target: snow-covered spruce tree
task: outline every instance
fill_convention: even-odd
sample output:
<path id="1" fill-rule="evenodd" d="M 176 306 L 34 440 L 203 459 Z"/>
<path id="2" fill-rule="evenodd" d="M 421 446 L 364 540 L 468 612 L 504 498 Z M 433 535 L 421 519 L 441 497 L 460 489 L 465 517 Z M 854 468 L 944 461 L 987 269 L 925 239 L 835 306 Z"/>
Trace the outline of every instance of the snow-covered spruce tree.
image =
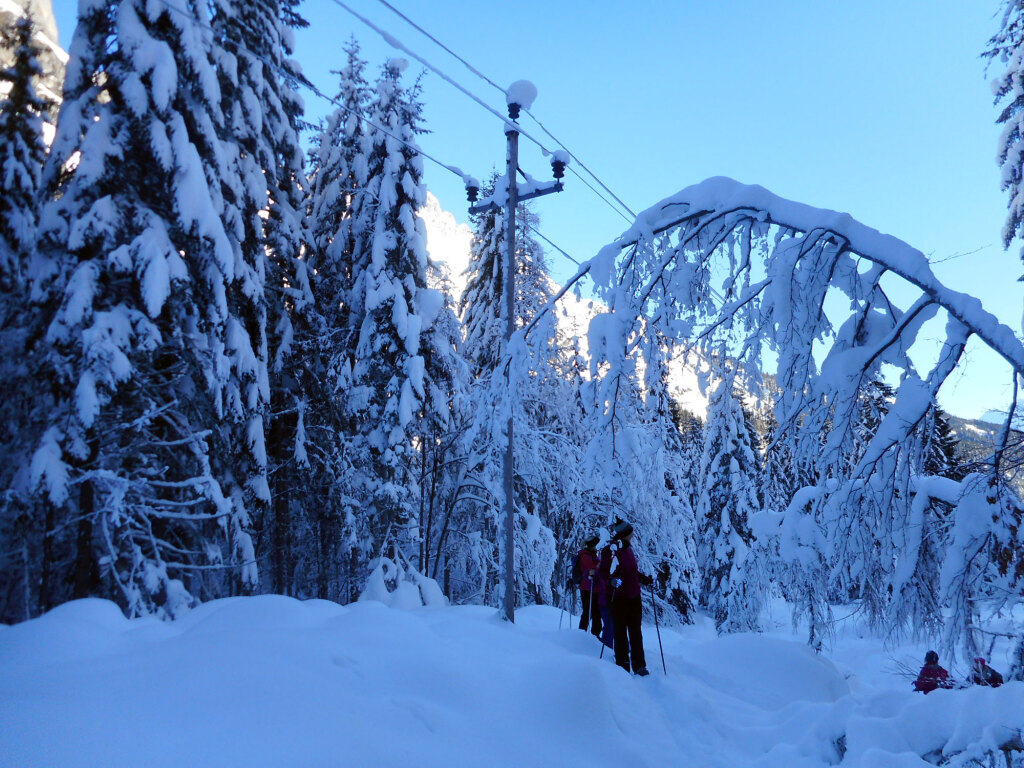
<path id="1" fill-rule="evenodd" d="M 58 131 L 46 174 L 56 192 L 41 220 L 42 251 L 33 271 L 35 296 L 57 308 L 47 334 L 52 385 L 58 399 L 33 462 L 33 473 L 50 505 L 68 517 L 48 529 L 56 540 L 44 557 L 43 590 L 54 589 L 45 602 L 69 596 L 55 593 L 59 582 L 72 582 L 71 595 L 100 594 L 118 600 L 130 614 L 153 612 L 171 617 L 195 599 L 220 593 L 220 565 L 241 584 L 255 584 L 256 570 L 246 506 L 237 486 L 236 445 L 218 428 L 222 419 L 243 409 L 229 371 L 252 368 L 252 350 L 240 340 L 228 289 L 239 267 L 222 218 L 226 164 L 218 137 L 221 101 L 208 22 L 200 9 L 128 0 L 85 6 L 74 37 Z"/>
<path id="2" fill-rule="evenodd" d="M 365 186 L 356 190 L 352 203 L 355 233 L 348 324 L 356 342 L 348 407 L 354 422 L 353 449 L 359 473 L 357 493 L 364 501 L 365 526 L 371 538 L 359 542 L 361 550 L 353 555 L 366 559 L 377 554 L 387 538 L 403 547 L 407 545 L 415 490 L 412 439 L 416 432 L 415 415 L 420 411 L 425 395 L 424 359 L 420 347 L 425 315 L 436 309 L 436 293 L 427 289 L 427 261 L 424 226 L 415 212 L 423 206 L 422 161 L 416 147 L 416 136 L 421 130 L 417 86 L 408 91 L 399 81 L 407 62 L 393 59 L 384 66 L 369 106 L 370 122 L 384 130 L 369 129 L 363 140 L 367 166 Z M 420 305 L 426 299 L 431 308 Z"/>
<path id="3" fill-rule="evenodd" d="M 316 551 L 316 595 L 348 602 L 357 598 L 362 580 L 353 578 L 350 553 L 368 539 L 366 515 L 357 514 L 358 504 L 353 495 L 349 439 L 354 432 L 353 419 L 346 405 L 357 336 L 349 321 L 350 295 L 353 289 L 355 234 L 352 203 L 356 191 L 366 183 L 366 165 L 363 118 L 370 92 L 364 76 L 365 63 L 359 56 L 359 46 L 353 38 L 346 45 L 347 65 L 341 70 L 338 100 L 342 105 L 326 119 L 311 152 L 307 214 L 310 243 L 306 252 L 309 278 L 316 303 L 317 330 L 296 341 L 296 355 L 305 373 L 304 400 L 301 423 L 308 470 L 302 484 L 302 505 L 311 541 L 305 546 Z"/>
<path id="4" fill-rule="evenodd" d="M 994 58 L 1005 68 L 992 82 L 995 104 L 1004 103 L 997 121 L 1004 126 L 998 142 L 997 161 L 1002 169 L 1001 187 L 1008 195 L 1007 216 L 1002 233 L 1003 244 L 1006 249 L 1024 226 L 1024 2 L 1020 0 L 1003 0 L 1001 28 L 989 41 L 987 50 L 982 54 L 991 62 Z M 1024 261 L 1024 249 L 1020 255 Z"/>
<path id="5" fill-rule="evenodd" d="M 700 469 L 701 484 L 696 512 L 698 524 L 697 551 L 701 574 L 700 601 L 723 631 L 756 629 L 762 600 L 760 591 L 764 586 L 756 583 L 746 561 L 753 538 L 750 528 L 750 518 L 762 508 L 758 482 L 760 475 L 758 440 L 742 403 L 742 397 L 735 389 L 735 367 L 727 362 L 722 366 L 720 381 L 709 398 L 708 417 Z"/>
<path id="6" fill-rule="evenodd" d="M 644 394 L 641 419 L 646 428 L 646 457 L 641 460 L 651 482 L 651 498 L 644 502 L 659 519 L 655 521 L 657 535 L 648 538 L 648 550 L 655 560 L 655 575 L 659 593 L 688 624 L 693 622 L 692 614 L 698 603 L 699 571 L 696 560 L 697 519 L 690 501 L 695 494 L 691 461 L 695 458 L 689 454 L 687 444 L 674 419 L 675 404 L 669 393 L 669 375 L 665 340 L 655 333 L 654 339 L 644 347 Z M 658 477 L 663 478 L 663 485 L 657 482 Z"/>
<path id="7" fill-rule="evenodd" d="M 37 94 L 34 82 L 42 72 L 38 59 L 40 51 L 33 38 L 35 26 L 30 17 L 22 16 L 12 28 L 3 28 L 4 47 L 13 49 L 15 57 L 11 66 L 0 72 L 0 90 L 6 92 L 0 103 L 0 224 L 0 327 L 6 328 L 12 320 L 12 313 L 24 311 L 16 297 L 22 292 L 30 254 L 34 251 L 37 231 L 37 212 L 40 200 L 41 171 L 47 152 L 43 136 L 45 116 L 51 105 Z"/>
<path id="8" fill-rule="evenodd" d="M 460 298 L 459 309 L 465 329 L 464 355 L 470 362 L 473 375 L 478 377 L 489 373 L 499 366 L 505 354 L 506 307 L 504 298 L 507 230 L 506 211 L 493 209 L 471 216 L 474 231 L 466 287 Z M 521 328 L 530 323 L 552 296 L 545 253 L 533 233 L 539 223 L 539 218 L 527 204 L 519 204 L 516 214 L 515 328 Z M 544 317 L 541 321 L 544 325 L 530 334 L 548 340 L 550 346 L 555 338 L 556 324 L 554 317 Z M 504 177 L 494 173 L 486 181 L 482 194 L 489 197 L 497 188 L 508 184 Z"/>
<path id="9" fill-rule="evenodd" d="M 237 482 L 261 533 L 259 545 L 273 590 L 289 592 L 292 557 L 291 493 L 299 484 L 295 474 L 305 472 L 301 418 L 305 404 L 301 371 L 291 368 L 289 356 L 298 339 L 312 333 L 316 323 L 303 250 L 309 239 L 305 230 L 304 161 L 297 134 L 302 107 L 294 88 L 297 66 L 287 58 L 292 46 L 291 27 L 305 23 L 294 13 L 294 3 L 283 0 L 214 0 L 214 25 L 219 43 L 219 68 L 227 130 L 221 137 L 239 182 L 226 191 L 230 221 L 239 245 L 236 255 L 240 276 L 233 287 L 233 301 L 237 303 L 240 322 L 234 329 L 236 337 L 251 351 L 246 368 L 237 370 L 241 385 L 237 394 L 244 417 L 231 428 L 245 431 L 236 435 L 244 453 L 244 465 Z M 268 463 L 273 467 L 273 492 L 268 480 Z"/>
<path id="10" fill-rule="evenodd" d="M 52 106 L 36 92 L 35 81 L 41 73 L 38 48 L 33 38 L 35 26 L 30 17 L 24 16 L 2 31 L 5 49 L 14 51 L 14 60 L 8 68 L 0 71 L 0 88 L 5 94 L 0 101 L 0 378 L 4 383 L 4 396 L 0 404 L 0 540 L 7 542 L 0 557 L 0 621 L 26 619 L 36 610 L 34 593 L 43 534 L 41 515 L 33 513 L 26 491 L 28 459 L 39 436 L 37 427 L 49 405 L 45 392 L 40 392 L 36 383 L 37 361 L 31 340 L 39 338 L 43 317 L 30 306 L 27 279 L 28 267 L 35 251 L 42 168 L 47 152 L 43 137 L 43 124 Z"/>
<path id="11" fill-rule="evenodd" d="M 342 329 L 346 324 L 343 315 L 349 305 L 347 295 L 351 288 L 351 271 L 355 237 L 352 204 L 355 192 L 366 183 L 366 159 L 364 152 L 365 117 L 370 94 L 365 75 L 366 62 L 359 56 L 360 48 L 354 37 L 345 44 L 346 66 L 339 71 L 339 87 L 336 101 L 341 105 L 328 116 L 318 137 L 311 158 L 309 219 L 312 244 L 309 261 L 316 274 L 317 297 L 323 315 L 333 328 Z"/>

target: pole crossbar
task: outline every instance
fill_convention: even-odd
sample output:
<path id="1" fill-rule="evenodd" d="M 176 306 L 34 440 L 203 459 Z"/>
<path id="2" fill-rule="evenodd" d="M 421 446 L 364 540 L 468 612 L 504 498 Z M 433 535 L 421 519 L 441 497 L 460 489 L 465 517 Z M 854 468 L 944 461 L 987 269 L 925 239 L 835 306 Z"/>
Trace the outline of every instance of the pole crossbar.
<path id="1" fill-rule="evenodd" d="M 533 199 L 553 193 L 563 191 L 564 187 L 563 182 L 557 181 L 539 188 L 532 188 L 532 191 L 524 192 L 520 190 L 517 196 L 517 202 L 522 202 Z M 470 214 L 475 214 L 493 210 L 503 210 L 505 205 L 497 203 L 491 196 L 473 205 L 468 209 Z"/>

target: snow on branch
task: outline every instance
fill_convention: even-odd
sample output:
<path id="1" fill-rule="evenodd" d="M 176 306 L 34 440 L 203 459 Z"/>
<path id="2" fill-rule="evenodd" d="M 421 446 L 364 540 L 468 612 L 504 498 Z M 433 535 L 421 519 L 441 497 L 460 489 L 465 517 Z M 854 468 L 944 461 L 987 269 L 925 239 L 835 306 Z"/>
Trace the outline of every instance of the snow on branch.
<path id="1" fill-rule="evenodd" d="M 816 246 L 831 246 L 837 256 L 847 253 L 867 260 L 911 283 L 963 324 L 1011 364 L 1017 373 L 1024 375 L 1024 348 L 1011 329 L 985 310 L 977 298 L 944 286 L 936 277 L 923 253 L 895 237 L 883 234 L 857 221 L 848 214 L 813 207 L 782 198 L 757 185 L 745 185 L 725 177 L 713 177 L 683 190 L 640 213 L 633 226 L 598 254 L 589 266 L 599 285 L 608 281 L 614 261 L 623 248 L 674 229 L 687 233 L 687 241 L 700 247 L 699 235 L 716 235 L 710 244 L 713 248 L 727 236 L 745 228 L 750 231 L 753 225 L 773 225 L 796 234 L 802 233 L 805 252 Z"/>
<path id="2" fill-rule="evenodd" d="M 865 384 L 879 377 L 882 363 L 894 366 L 901 372 L 896 399 L 853 475 L 869 473 L 881 456 L 907 438 L 932 405 L 939 388 L 955 368 L 969 336 L 976 335 L 1004 358 L 1018 375 L 1024 375 L 1024 347 L 1013 331 L 984 309 L 978 299 L 946 287 L 935 277 L 924 254 L 896 238 L 878 232 L 847 215 L 786 200 L 763 188 L 716 176 L 667 198 L 639 214 L 632 227 L 580 268 L 579 275 L 590 273 L 610 313 L 593 321 L 589 332 L 595 374 L 600 368 L 609 387 L 631 352 L 653 328 L 676 345 L 699 348 L 709 359 L 738 361 L 750 371 L 760 370 L 760 354 L 770 349 L 778 358 L 776 415 L 781 425 L 803 424 L 803 440 L 813 439 L 818 468 L 836 464 Z M 922 326 L 942 309 L 947 316 L 944 344 L 934 368 L 922 379 L 908 356 Z M 906 311 L 895 304 L 885 287 L 897 277 L 920 293 Z M 828 426 L 831 435 L 823 450 L 817 435 Z"/>

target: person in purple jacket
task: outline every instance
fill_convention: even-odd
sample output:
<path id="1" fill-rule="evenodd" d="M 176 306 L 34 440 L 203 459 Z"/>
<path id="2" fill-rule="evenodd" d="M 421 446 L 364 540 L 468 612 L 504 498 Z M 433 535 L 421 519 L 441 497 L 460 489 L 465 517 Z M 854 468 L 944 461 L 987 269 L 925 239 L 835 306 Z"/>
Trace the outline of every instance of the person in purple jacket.
<path id="1" fill-rule="evenodd" d="M 641 584 L 646 585 L 653 583 L 651 578 L 639 572 L 635 555 L 631 547 L 633 528 L 628 522 L 618 520 L 612 530 L 613 540 L 620 542 L 616 555 L 617 566 L 613 574 L 612 618 L 614 626 L 614 651 L 616 664 L 629 672 L 631 668 L 634 674 L 645 677 L 649 673 L 646 667 L 641 624 L 642 614 Z"/>

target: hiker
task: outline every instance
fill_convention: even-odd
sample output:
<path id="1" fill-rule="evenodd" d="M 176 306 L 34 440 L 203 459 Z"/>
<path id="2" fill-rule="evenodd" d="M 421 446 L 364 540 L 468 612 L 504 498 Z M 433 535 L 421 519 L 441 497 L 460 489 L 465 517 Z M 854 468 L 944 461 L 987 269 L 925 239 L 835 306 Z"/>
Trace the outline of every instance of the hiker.
<path id="1" fill-rule="evenodd" d="M 596 637 L 600 638 L 602 630 L 602 621 L 599 592 L 602 585 L 597 578 L 600 564 L 600 560 L 597 550 L 600 539 L 599 535 L 593 534 L 584 540 L 584 547 L 579 554 L 579 564 L 581 575 L 579 586 L 582 604 L 582 613 L 578 628 L 585 631 L 589 628 Z"/>
<path id="2" fill-rule="evenodd" d="M 953 687 L 948 671 L 938 664 L 938 655 L 933 649 L 926 653 L 924 665 L 914 683 L 915 690 L 926 694 L 939 688 L 944 688 L 948 689 Z"/>
<path id="3" fill-rule="evenodd" d="M 612 603 L 612 617 L 614 625 L 614 645 L 615 663 L 627 671 L 631 669 L 636 675 L 645 676 L 649 674 L 646 668 L 641 625 L 642 615 L 641 584 L 648 585 L 654 583 L 651 578 L 639 572 L 635 555 L 631 547 L 633 528 L 628 522 L 618 520 L 612 529 L 613 541 L 619 541 L 619 547 L 615 554 L 617 566 L 612 575 L 615 591 Z"/>
<path id="4" fill-rule="evenodd" d="M 1003 684 L 1004 680 L 1001 674 L 989 666 L 984 658 L 980 657 L 974 659 L 972 674 L 970 680 L 971 684 L 989 686 L 995 688 Z"/>

